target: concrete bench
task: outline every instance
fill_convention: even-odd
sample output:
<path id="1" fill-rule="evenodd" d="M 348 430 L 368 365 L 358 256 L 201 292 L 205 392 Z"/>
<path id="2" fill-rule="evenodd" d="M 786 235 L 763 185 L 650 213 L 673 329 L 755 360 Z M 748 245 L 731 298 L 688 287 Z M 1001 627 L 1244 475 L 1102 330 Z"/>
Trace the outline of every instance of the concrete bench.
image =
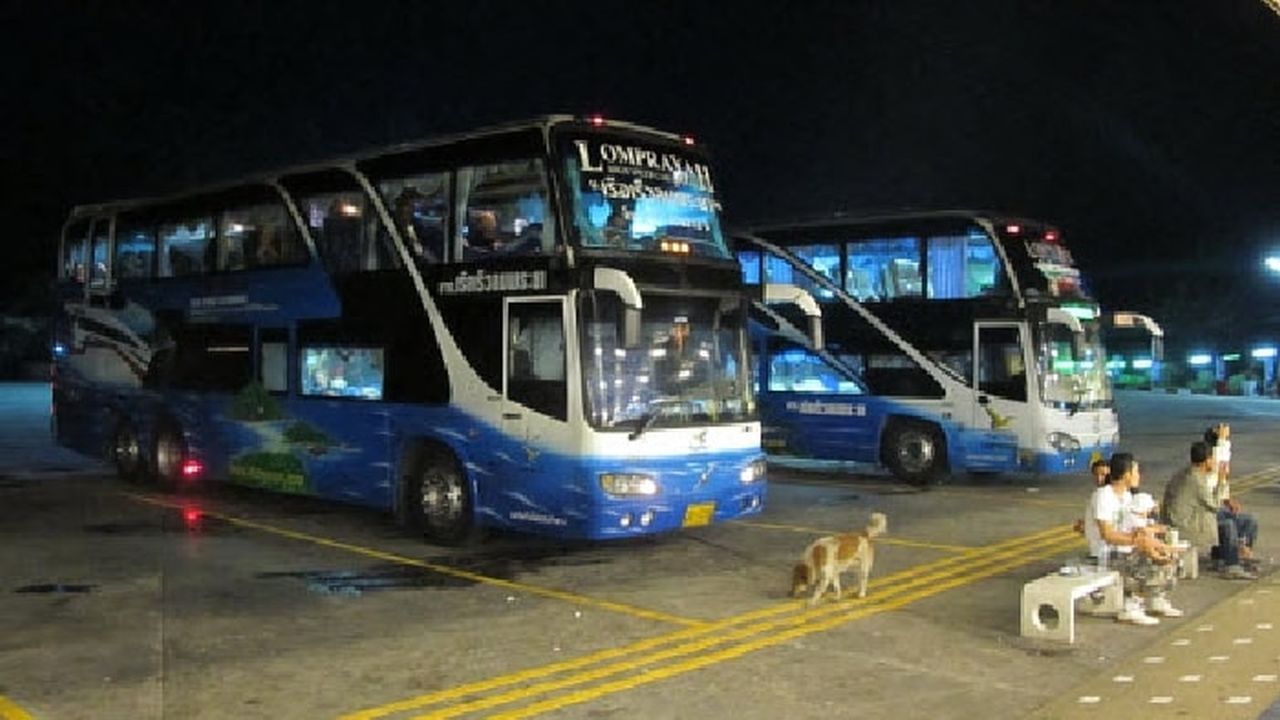
<path id="1" fill-rule="evenodd" d="M 1199 554 L 1197 549 L 1190 546 L 1189 542 L 1182 540 L 1174 546 L 1178 552 L 1177 569 L 1177 577 L 1180 579 L 1194 579 L 1198 578 L 1198 566 Z"/>
<path id="2" fill-rule="evenodd" d="M 1091 614 L 1119 613 L 1123 605 L 1123 585 L 1118 572 L 1085 567 L 1072 569 L 1072 574 L 1055 573 L 1026 583 L 1022 590 L 1021 613 L 1021 636 L 1074 643 L 1075 635 L 1075 608 L 1077 600 L 1088 597 L 1089 607 L 1085 610 Z M 1096 600 L 1091 596 L 1098 591 L 1102 592 L 1101 600 Z"/>

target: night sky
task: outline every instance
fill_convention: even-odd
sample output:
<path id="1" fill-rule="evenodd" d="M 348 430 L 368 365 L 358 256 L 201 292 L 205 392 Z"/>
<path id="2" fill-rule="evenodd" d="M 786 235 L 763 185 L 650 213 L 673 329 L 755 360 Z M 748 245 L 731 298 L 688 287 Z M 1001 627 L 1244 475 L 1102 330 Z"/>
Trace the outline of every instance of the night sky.
<path id="1" fill-rule="evenodd" d="M 712 149 L 728 220 L 738 223 L 844 209 L 899 207 L 985 207 L 1043 218 L 1059 225 L 1105 306 L 1141 309 L 1200 331 L 1234 312 L 1272 323 L 1280 336 L 1280 280 L 1264 277 L 1259 255 L 1280 240 L 1280 12 L 1261 0 L 1147 0 L 794 2 L 749 10 L 744 2 L 495 2 L 235 3 L 41 3 L 8 1 L 0 12 L 4 36 L 1 179 L 6 240 L 12 250 L 0 267 L 4 304 L 12 309 L 52 272 L 58 228 L 73 203 L 161 193 L 366 147 L 554 112 L 597 113 L 692 134 Z"/>

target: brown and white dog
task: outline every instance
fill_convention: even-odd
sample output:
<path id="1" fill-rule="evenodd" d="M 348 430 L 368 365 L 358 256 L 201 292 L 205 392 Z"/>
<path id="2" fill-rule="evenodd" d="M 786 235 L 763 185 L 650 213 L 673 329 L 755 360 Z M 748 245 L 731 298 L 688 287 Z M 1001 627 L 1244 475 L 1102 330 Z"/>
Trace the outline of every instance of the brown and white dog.
<path id="1" fill-rule="evenodd" d="M 793 596 L 799 597 L 812 586 L 813 590 L 809 603 L 814 606 L 828 587 L 833 587 L 837 601 L 842 597 L 840 574 L 857 566 L 859 583 L 858 598 L 865 598 L 867 591 L 867 584 L 874 562 L 874 550 L 872 539 L 887 531 L 887 517 L 884 513 L 874 512 L 863 532 L 841 534 L 823 537 L 816 540 L 807 547 L 800 562 L 793 567 Z"/>

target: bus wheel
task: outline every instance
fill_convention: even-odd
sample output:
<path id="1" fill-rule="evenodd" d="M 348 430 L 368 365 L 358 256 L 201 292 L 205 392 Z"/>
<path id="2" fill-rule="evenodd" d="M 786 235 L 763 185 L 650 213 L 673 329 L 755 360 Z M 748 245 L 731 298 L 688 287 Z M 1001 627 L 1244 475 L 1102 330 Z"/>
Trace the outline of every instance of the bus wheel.
<path id="1" fill-rule="evenodd" d="M 942 474 L 946 462 L 945 442 L 937 428 L 927 423 L 895 421 L 886 429 L 882 449 L 882 457 L 885 464 L 897 478 L 914 485 L 925 485 Z"/>
<path id="2" fill-rule="evenodd" d="M 153 466 L 157 483 L 167 489 L 177 489 L 182 478 L 182 467 L 187 451 L 185 439 L 179 426 L 172 422 L 162 422 L 157 429 L 152 455 Z"/>
<path id="3" fill-rule="evenodd" d="M 112 459 L 119 477 L 128 482 L 136 482 L 141 478 L 142 454 L 142 447 L 136 432 L 132 424 L 122 418 L 117 425 L 111 447 Z"/>
<path id="4" fill-rule="evenodd" d="M 478 539 L 473 511 L 473 499 L 466 476 L 453 454 L 447 450 L 437 446 L 426 446 L 420 450 L 405 486 L 406 521 L 409 526 L 422 531 L 428 539 L 441 544 L 454 545 L 468 544 Z"/>

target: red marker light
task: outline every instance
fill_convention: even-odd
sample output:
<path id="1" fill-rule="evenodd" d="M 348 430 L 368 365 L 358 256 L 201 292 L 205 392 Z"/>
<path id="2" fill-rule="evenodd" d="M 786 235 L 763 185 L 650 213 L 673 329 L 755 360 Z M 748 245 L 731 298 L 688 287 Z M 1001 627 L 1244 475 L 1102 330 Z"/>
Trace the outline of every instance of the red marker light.
<path id="1" fill-rule="evenodd" d="M 1057 232 L 1053 230 L 1049 230 L 1045 232 L 1044 239 L 1049 242 L 1053 242 L 1058 240 L 1059 236 Z"/>
<path id="2" fill-rule="evenodd" d="M 189 526 L 196 523 L 201 519 L 201 514 L 199 510 L 194 508 L 188 508 L 184 510 L 183 515 L 184 520 Z"/>
<path id="3" fill-rule="evenodd" d="M 605 121 L 602 115 L 593 115 L 589 117 L 589 123 L 596 127 L 600 127 L 604 125 Z"/>
<path id="4" fill-rule="evenodd" d="M 184 479 L 196 479 L 203 471 L 203 465 L 199 460 L 191 459 L 187 459 L 182 463 L 181 472 Z"/>
<path id="5" fill-rule="evenodd" d="M 1015 235 L 1021 233 L 1021 227 L 1016 224 L 1007 225 L 1005 229 L 1008 234 Z"/>
<path id="6" fill-rule="evenodd" d="M 683 141 L 685 145 L 691 146 L 695 144 L 694 138 L 691 136 L 684 136 Z"/>

